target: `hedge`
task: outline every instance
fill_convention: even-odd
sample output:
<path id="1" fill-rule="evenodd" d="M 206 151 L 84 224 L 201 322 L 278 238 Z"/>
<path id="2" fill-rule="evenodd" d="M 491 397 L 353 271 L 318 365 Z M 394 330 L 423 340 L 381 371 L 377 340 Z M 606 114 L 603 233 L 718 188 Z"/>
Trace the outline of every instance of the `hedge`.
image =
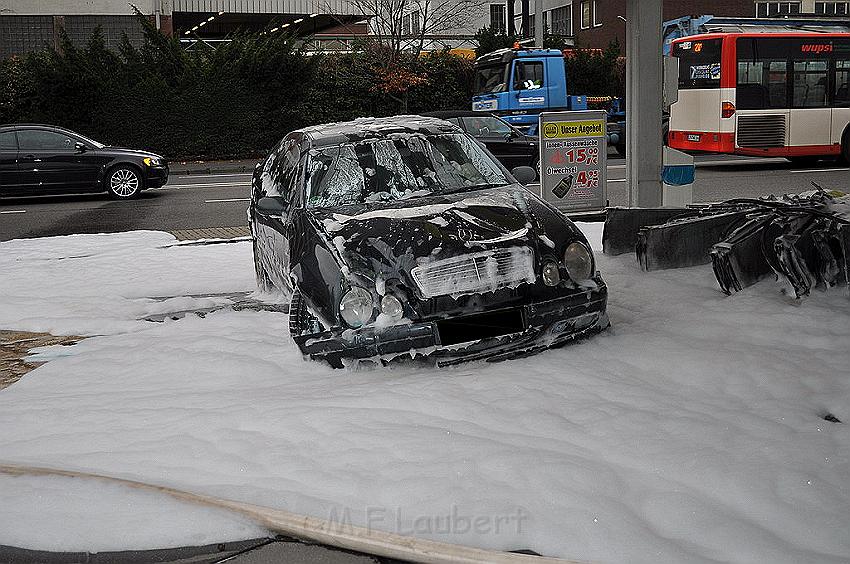
<path id="1" fill-rule="evenodd" d="M 288 132 L 307 125 L 352 119 L 356 117 L 468 107 L 472 84 L 472 62 L 441 51 L 420 57 L 400 56 L 389 66 L 379 63 L 380 58 L 363 50 L 349 54 L 304 54 L 293 37 L 281 33 L 241 34 L 215 49 L 202 46 L 187 50 L 174 38 L 163 37 L 144 18 L 145 33 L 144 43 L 136 49 L 125 38 L 117 54 L 108 50 L 100 32 L 96 30 L 86 45 L 78 48 L 63 36 L 60 51 L 49 49 L 0 62 L 0 123 L 40 122 L 62 126 L 112 145 L 149 149 L 173 159 L 196 158 L 253 158 L 261 155 Z M 412 85 L 404 84 L 405 77 L 416 77 Z"/>

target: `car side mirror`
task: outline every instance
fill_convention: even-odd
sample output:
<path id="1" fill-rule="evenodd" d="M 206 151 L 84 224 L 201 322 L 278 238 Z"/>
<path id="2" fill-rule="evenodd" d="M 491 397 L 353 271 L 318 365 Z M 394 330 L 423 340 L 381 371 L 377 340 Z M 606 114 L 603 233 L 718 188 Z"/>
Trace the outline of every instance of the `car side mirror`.
<path id="1" fill-rule="evenodd" d="M 524 185 L 532 183 L 536 178 L 537 174 L 535 170 L 531 167 L 527 166 L 519 166 L 512 169 L 511 173 L 518 182 Z"/>
<path id="2" fill-rule="evenodd" d="M 87 151 L 87 147 L 84 143 L 77 141 L 74 146 L 76 152 L 79 153 L 83 153 Z"/>
<path id="3" fill-rule="evenodd" d="M 270 196 L 268 197 L 264 197 L 259 199 L 256 206 L 256 210 L 263 215 L 276 216 L 281 216 L 284 214 L 286 207 L 286 203 L 284 198 L 279 196 Z"/>

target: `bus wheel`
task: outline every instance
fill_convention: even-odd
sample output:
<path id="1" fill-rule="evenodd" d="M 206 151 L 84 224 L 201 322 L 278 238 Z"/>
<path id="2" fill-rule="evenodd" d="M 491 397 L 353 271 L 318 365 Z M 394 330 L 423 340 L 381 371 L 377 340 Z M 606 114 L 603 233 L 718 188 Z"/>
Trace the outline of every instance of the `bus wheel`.
<path id="1" fill-rule="evenodd" d="M 817 163 L 821 158 L 817 156 L 798 156 L 796 157 L 786 157 L 790 162 L 797 166 L 811 166 Z"/>
<path id="2" fill-rule="evenodd" d="M 850 164 L 850 126 L 845 131 L 842 137 L 842 150 L 841 155 L 843 160 L 845 164 Z"/>

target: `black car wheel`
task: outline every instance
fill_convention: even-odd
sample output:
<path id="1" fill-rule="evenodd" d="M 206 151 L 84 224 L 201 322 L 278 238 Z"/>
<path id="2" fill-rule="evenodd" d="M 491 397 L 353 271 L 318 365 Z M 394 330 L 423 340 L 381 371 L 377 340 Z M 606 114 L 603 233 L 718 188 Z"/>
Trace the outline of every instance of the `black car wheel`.
<path id="1" fill-rule="evenodd" d="M 289 312 L 289 321 L 290 333 L 293 338 L 318 333 L 324 330 L 322 324 L 314 315 L 310 313 L 304 300 L 299 290 L 295 289 L 293 292 Z"/>
<path id="2" fill-rule="evenodd" d="M 137 196 L 140 192 L 143 186 L 141 176 L 138 170 L 128 165 L 120 165 L 110 170 L 107 174 L 107 183 L 110 196 L 116 199 L 131 199 Z"/>
<path id="3" fill-rule="evenodd" d="M 253 255 L 257 285 L 259 290 L 263 292 L 269 292 L 274 291 L 275 287 L 259 257 L 259 253 L 256 239 L 252 239 L 253 249 Z"/>

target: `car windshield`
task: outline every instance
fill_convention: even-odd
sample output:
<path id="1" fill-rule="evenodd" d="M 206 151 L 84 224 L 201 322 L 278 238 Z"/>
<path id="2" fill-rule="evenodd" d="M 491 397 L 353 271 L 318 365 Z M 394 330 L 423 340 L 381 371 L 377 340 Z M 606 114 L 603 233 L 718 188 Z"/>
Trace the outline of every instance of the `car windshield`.
<path id="1" fill-rule="evenodd" d="M 482 187 L 507 185 L 513 181 L 494 160 L 469 136 L 462 134 L 428 135 L 418 134 L 395 134 L 385 138 L 310 150 L 306 173 L 307 207 L 331 207 L 350 204 L 392 201 Z"/>
<path id="2" fill-rule="evenodd" d="M 506 65 L 500 64 L 495 66 L 479 67 L 476 72 L 476 94 L 495 93 L 506 91 L 507 87 L 505 78 L 506 76 Z"/>

